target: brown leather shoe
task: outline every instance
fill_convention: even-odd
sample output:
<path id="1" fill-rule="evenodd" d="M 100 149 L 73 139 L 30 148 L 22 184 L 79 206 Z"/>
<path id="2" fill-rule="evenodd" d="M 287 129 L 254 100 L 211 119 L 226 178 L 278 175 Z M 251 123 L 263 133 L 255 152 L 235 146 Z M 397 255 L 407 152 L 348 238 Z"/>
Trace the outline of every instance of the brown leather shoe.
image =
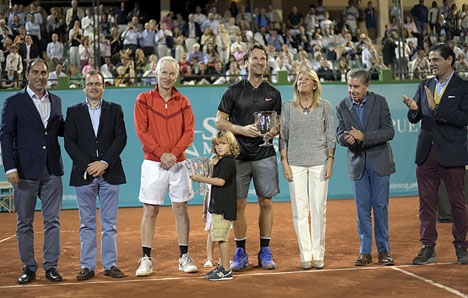
<path id="1" fill-rule="evenodd" d="M 395 264 L 393 259 L 389 256 L 388 252 L 384 251 L 383 252 L 379 252 L 378 259 L 378 263 L 384 266 L 392 266 Z"/>
<path id="2" fill-rule="evenodd" d="M 369 254 L 361 254 L 357 259 L 355 262 L 355 266 L 365 266 L 372 263 L 372 256 Z"/>

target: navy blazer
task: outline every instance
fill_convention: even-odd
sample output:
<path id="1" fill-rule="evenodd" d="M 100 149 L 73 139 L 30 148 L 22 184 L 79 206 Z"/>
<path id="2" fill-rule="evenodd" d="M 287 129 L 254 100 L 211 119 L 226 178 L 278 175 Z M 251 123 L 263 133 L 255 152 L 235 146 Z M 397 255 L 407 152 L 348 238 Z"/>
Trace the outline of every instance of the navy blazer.
<path id="1" fill-rule="evenodd" d="M 368 91 L 366 98 L 364 118 L 364 123 L 362 126 L 359 118 L 352 101 L 349 96 L 342 100 L 336 108 L 336 112 L 338 120 L 337 135 L 337 142 L 341 145 L 347 147 L 347 160 L 348 174 L 351 180 L 356 180 L 360 179 L 365 169 L 366 158 L 378 176 L 386 176 L 395 173 L 396 169 L 392 151 L 389 141 L 393 139 L 394 135 L 394 129 L 389 108 L 386 99 L 382 96 Z M 349 131 L 353 126 L 364 133 L 364 141 L 358 141 L 352 145 L 348 144 L 344 139 L 344 131 Z"/>
<path id="2" fill-rule="evenodd" d="M 455 73 L 449 82 L 437 107 L 435 112 L 430 110 L 424 86 L 428 86 L 431 91 L 435 90 L 436 83 L 434 78 L 426 79 L 421 82 L 413 99 L 415 100 L 419 108 L 416 114 L 408 111 L 408 119 L 412 123 L 422 122 L 417 145 L 415 162 L 420 166 L 426 160 L 433 143 L 436 155 L 440 164 L 445 167 L 464 166 L 468 164 L 468 150 L 467 135 L 468 115 L 468 91 L 467 82 L 461 78 Z"/>
<path id="3" fill-rule="evenodd" d="M 127 137 L 122 107 L 115 103 L 108 102 L 103 100 L 101 108 L 101 115 L 98 129 L 97 138 L 95 135 L 89 114 L 87 102 L 85 102 L 69 107 L 67 111 L 64 136 L 65 148 L 73 162 L 70 178 L 70 186 L 83 186 L 91 183 L 94 179 L 91 175 L 87 175 L 86 180 L 84 175 L 89 163 L 100 160 L 107 162 L 108 166 L 103 176 L 104 180 L 111 184 L 121 184 L 126 183 L 126 179 L 122 165 L 120 155 L 126 145 Z"/>
<path id="4" fill-rule="evenodd" d="M 32 99 L 24 88 L 16 94 L 11 96 L 5 100 L 3 107 L 0 133 L 0 137 L 4 167 L 5 171 L 17 168 L 20 179 L 38 180 L 47 168 L 51 175 L 59 176 L 63 176 L 63 167 L 60 146 L 58 141 L 58 137 L 63 135 L 64 122 L 61 109 L 61 99 L 57 96 L 49 92 L 49 98 L 51 105 L 51 112 L 46 129 Z"/>
<path id="5" fill-rule="evenodd" d="M 181 31 L 181 33 L 184 37 L 188 38 L 189 36 L 190 31 L 189 30 L 189 22 L 187 21 L 184 25 Z M 195 33 L 196 37 L 200 38 L 202 34 L 201 25 L 196 22 L 194 22 L 195 28 Z M 192 50 L 193 49 L 188 49 L 188 51 Z"/>

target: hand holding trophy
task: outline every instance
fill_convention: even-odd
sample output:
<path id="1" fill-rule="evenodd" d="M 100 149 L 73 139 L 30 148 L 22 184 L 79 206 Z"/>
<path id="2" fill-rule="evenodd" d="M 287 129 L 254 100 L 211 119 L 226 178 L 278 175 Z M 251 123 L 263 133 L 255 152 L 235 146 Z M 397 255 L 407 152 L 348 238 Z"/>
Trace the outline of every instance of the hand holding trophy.
<path id="1" fill-rule="evenodd" d="M 185 164 L 188 172 L 190 176 L 192 176 L 199 175 L 204 177 L 208 177 L 209 171 L 209 161 L 207 157 L 198 157 L 200 158 L 196 158 L 186 159 Z M 195 193 L 204 193 L 208 191 L 208 186 L 204 183 L 198 182 L 199 188 Z"/>
<path id="2" fill-rule="evenodd" d="M 269 142 L 269 137 L 268 139 L 267 133 L 277 125 L 277 112 L 275 111 L 259 111 L 261 112 L 256 112 L 254 113 L 255 121 L 255 126 L 258 130 L 263 136 L 264 143 L 258 146 L 266 147 L 273 146 L 273 144 Z"/>

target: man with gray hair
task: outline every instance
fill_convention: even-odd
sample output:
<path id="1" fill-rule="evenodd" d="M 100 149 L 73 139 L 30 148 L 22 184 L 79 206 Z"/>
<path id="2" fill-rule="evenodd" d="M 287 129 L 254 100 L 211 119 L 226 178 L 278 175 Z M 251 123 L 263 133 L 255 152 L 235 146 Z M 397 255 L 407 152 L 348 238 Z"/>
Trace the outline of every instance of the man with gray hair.
<path id="1" fill-rule="evenodd" d="M 394 133 L 390 111 L 385 97 L 369 91 L 370 83 L 370 75 L 368 71 L 360 69 L 353 69 L 347 74 L 348 90 L 349 95 L 336 106 L 336 113 L 338 121 L 336 140 L 339 144 L 347 148 L 347 162 L 348 174 L 352 184 L 357 212 L 358 233 L 360 241 L 359 257 L 355 260 L 355 266 L 363 266 L 372 263 L 372 222 L 371 209 L 374 215 L 375 239 L 378 252 L 378 263 L 385 266 L 394 265 L 394 261 L 390 256 L 388 217 L 389 189 L 390 185 L 390 175 L 396 171 L 392 152 L 389 141 L 393 139 Z"/>
<path id="2" fill-rule="evenodd" d="M 199 271 L 188 254 L 190 222 L 188 215 L 188 201 L 193 198 L 193 192 L 184 163 L 186 159 L 185 150 L 192 144 L 194 137 L 194 115 L 188 98 L 180 93 L 174 86 L 179 73 L 179 64 L 174 58 L 167 56 L 160 59 L 156 67 L 157 84 L 153 90 L 141 93 L 137 97 L 135 105 L 134 120 L 137 137 L 140 139 L 144 153 L 144 158 L 141 169 L 141 181 L 139 199 L 144 205 L 141 226 L 142 254 L 139 267 L 136 272 L 136 276 L 148 276 L 153 272 L 151 255 L 156 219 L 167 192 L 171 200 L 173 212 L 175 216 L 180 252 L 179 265 L 179 270 L 188 273 Z"/>

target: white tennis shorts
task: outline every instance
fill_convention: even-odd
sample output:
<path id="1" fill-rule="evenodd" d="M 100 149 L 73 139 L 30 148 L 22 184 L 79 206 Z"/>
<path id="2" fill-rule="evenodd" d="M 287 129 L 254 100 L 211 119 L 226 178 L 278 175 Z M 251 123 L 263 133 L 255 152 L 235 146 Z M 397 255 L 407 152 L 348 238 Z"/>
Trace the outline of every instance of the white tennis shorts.
<path id="1" fill-rule="evenodd" d="M 168 170 L 165 170 L 160 167 L 160 162 L 157 162 L 149 160 L 144 160 L 141 167 L 141 177 L 139 197 L 139 201 L 146 204 L 157 205 L 163 205 L 166 194 L 167 192 L 172 202 L 186 202 L 193 198 L 194 194 L 192 186 L 192 182 L 188 174 L 184 161 L 176 163 L 175 165 Z"/>

